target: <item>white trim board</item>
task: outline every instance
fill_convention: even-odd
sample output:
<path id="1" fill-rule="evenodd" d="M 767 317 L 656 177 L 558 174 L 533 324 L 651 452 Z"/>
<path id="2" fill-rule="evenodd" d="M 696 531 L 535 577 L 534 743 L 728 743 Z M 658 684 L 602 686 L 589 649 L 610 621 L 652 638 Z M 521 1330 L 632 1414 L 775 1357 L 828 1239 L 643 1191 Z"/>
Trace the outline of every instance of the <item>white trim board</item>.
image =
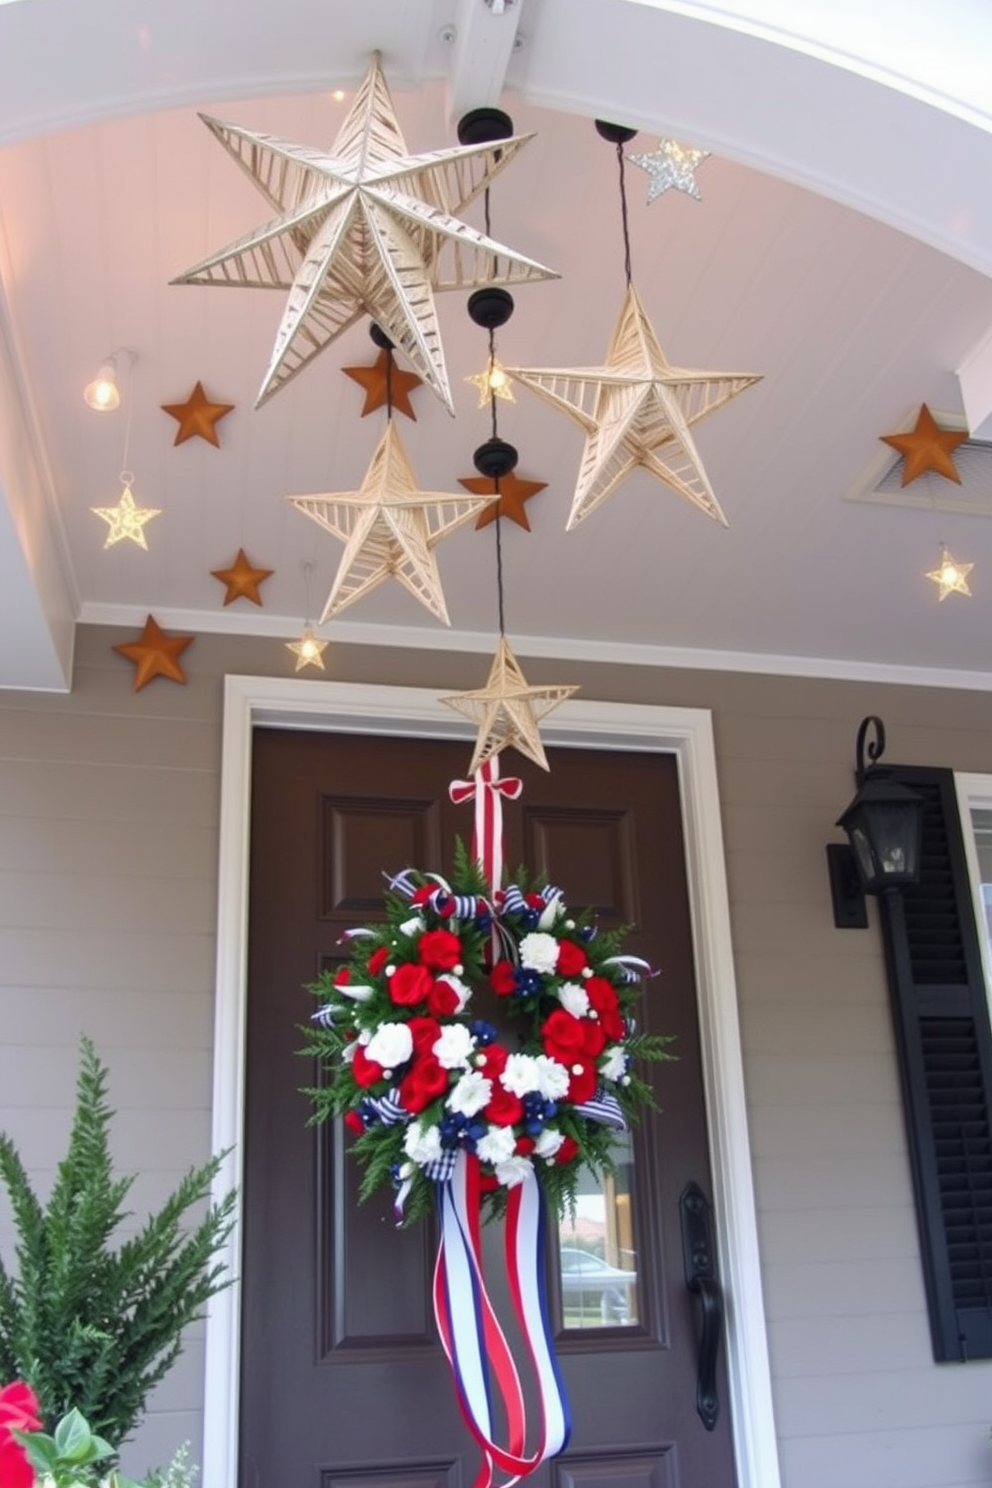
<path id="1" fill-rule="evenodd" d="M 780 1488 L 762 1289 L 711 715 L 706 710 L 601 703 L 572 699 L 561 706 L 542 731 L 546 744 L 674 753 L 678 760 L 718 1241 L 727 1305 L 727 1358 L 739 1488 Z M 251 742 L 253 727 L 266 725 L 342 732 L 470 739 L 471 733 L 429 690 L 229 675 L 225 680 L 221 797 L 213 1127 L 214 1150 L 232 1149 L 218 1180 L 218 1192 L 240 1183 L 244 1108 L 244 1065 Z M 240 1324 L 238 1287 L 233 1286 L 213 1299 L 207 1318 L 203 1481 L 212 1488 L 236 1488 Z M 240 1234 L 234 1230 L 226 1259 L 235 1276 L 240 1269 Z"/>

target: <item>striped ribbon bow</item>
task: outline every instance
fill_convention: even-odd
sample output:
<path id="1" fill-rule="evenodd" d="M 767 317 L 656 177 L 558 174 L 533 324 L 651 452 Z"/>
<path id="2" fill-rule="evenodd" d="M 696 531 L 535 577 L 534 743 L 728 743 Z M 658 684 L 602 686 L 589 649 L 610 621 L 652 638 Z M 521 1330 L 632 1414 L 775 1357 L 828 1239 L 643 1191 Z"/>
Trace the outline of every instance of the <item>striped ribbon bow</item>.
<path id="1" fill-rule="evenodd" d="M 472 859 L 481 863 L 487 883 L 494 892 L 500 888 L 503 869 L 503 834 L 502 799 L 515 800 L 522 794 L 523 782 L 517 777 L 499 778 L 499 759 L 497 755 L 481 764 L 470 781 L 456 780 L 449 784 L 449 796 L 454 804 L 462 804 L 475 799 L 475 819 L 471 850 Z"/>

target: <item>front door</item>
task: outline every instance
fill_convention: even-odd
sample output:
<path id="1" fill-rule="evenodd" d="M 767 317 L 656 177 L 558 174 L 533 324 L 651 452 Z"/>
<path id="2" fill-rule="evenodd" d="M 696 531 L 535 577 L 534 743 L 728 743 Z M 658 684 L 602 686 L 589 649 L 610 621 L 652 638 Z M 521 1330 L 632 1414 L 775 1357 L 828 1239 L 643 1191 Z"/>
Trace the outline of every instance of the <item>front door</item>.
<path id="1" fill-rule="evenodd" d="M 240 1488 L 460 1488 L 474 1478 L 477 1452 L 461 1420 L 432 1317 L 429 1285 L 436 1236 L 430 1223 L 397 1231 L 387 1195 L 357 1203 L 358 1173 L 341 1130 L 308 1128 L 309 1104 L 300 1091 L 316 1074 L 296 1052 L 314 1002 L 303 987 L 342 958 L 341 932 L 380 917 L 385 874 L 410 866 L 445 872 L 456 836 L 471 837 L 472 806 L 451 806 L 446 783 L 466 770 L 465 744 L 259 729 L 254 744 L 251 863 L 245 1155 Z M 676 761 L 668 755 L 549 749 L 550 775 L 510 754 L 503 770 L 524 777 L 523 798 L 505 808 L 507 866 L 526 864 L 545 873 L 574 909 L 594 907 L 601 926 L 634 925 L 625 946 L 661 970 L 642 995 L 644 1025 L 674 1035 L 677 1059 L 652 1070 L 659 1110 L 640 1124 L 612 1182 L 586 1191 L 548 1259 L 558 1353 L 575 1420 L 570 1447 L 530 1481 L 539 1488 L 733 1488 L 735 1481 L 722 1351 L 715 1380 L 720 1412 L 709 1430 L 696 1410 L 701 1321 L 684 1275 L 680 1201 L 691 1183 L 710 1194 L 708 1158 Z"/>

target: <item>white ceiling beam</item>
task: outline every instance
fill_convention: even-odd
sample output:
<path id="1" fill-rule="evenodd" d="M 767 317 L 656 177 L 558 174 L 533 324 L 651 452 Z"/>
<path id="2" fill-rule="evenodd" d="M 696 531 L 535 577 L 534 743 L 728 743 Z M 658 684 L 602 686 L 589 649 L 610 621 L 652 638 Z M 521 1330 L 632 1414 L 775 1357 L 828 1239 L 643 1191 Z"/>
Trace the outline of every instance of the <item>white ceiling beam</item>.
<path id="1" fill-rule="evenodd" d="M 990 327 L 958 369 L 957 373 L 968 430 L 972 438 L 992 441 L 992 327 Z"/>
<path id="2" fill-rule="evenodd" d="M 463 115 L 474 108 L 498 103 L 503 90 L 507 70 L 513 53 L 524 0 L 458 0 L 455 16 L 450 28 L 451 35 L 447 93 L 447 112 L 450 123 L 456 124 Z"/>

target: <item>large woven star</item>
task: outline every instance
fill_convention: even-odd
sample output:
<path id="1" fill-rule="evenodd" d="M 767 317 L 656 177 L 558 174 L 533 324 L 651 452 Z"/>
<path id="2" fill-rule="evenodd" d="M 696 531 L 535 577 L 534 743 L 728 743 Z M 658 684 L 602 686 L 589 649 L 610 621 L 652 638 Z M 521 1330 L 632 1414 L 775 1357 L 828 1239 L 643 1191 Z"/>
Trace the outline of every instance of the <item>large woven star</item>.
<path id="1" fill-rule="evenodd" d="M 169 635 L 162 630 L 152 616 L 148 615 L 141 636 L 137 641 L 115 645 L 112 649 L 135 664 L 133 690 L 138 691 L 159 676 L 184 685 L 188 680 L 178 658 L 195 639 L 194 635 Z"/>
<path id="2" fill-rule="evenodd" d="M 662 138 L 655 152 L 631 154 L 626 157 L 630 162 L 647 171 L 650 177 L 647 201 L 651 203 L 659 196 L 673 188 L 699 200 L 701 195 L 695 180 L 695 169 L 708 158 L 710 152 L 682 144 L 672 138 Z"/>
<path id="3" fill-rule="evenodd" d="M 330 151 L 302 146 L 201 116 L 219 141 L 249 176 L 278 215 L 269 223 L 193 266 L 173 282 L 285 289 L 289 295 L 258 401 L 262 403 L 363 314 L 369 314 L 453 412 L 434 300 L 434 290 L 465 289 L 485 283 L 517 283 L 554 277 L 554 272 L 461 222 L 456 215 L 517 155 L 527 136 L 409 156 L 376 53 Z"/>
<path id="4" fill-rule="evenodd" d="M 586 440 L 567 528 L 569 532 L 600 505 L 632 470 L 639 466 L 723 525 L 727 525 L 690 433 L 691 426 L 761 379 L 753 374 L 688 370 L 669 365 L 632 284 L 628 286 L 604 366 L 567 369 L 510 369 L 514 378 L 584 427 Z"/>
<path id="5" fill-rule="evenodd" d="M 926 405 L 922 404 L 913 430 L 902 433 L 880 436 L 881 440 L 900 452 L 904 461 L 900 484 L 904 487 L 928 470 L 960 484 L 960 477 L 953 459 L 953 451 L 968 438 L 968 432 L 940 429 Z"/>
<path id="6" fill-rule="evenodd" d="M 321 624 L 393 576 L 443 623 L 449 623 L 434 550 L 442 539 L 473 518 L 493 497 L 418 490 L 410 463 L 395 425 L 390 421 L 374 454 L 359 491 L 288 498 L 295 507 L 345 543 L 345 550 L 320 620 Z"/>
<path id="7" fill-rule="evenodd" d="M 501 636 L 485 688 L 440 699 L 447 705 L 479 725 L 477 742 L 469 769 L 470 774 L 487 760 L 511 746 L 545 770 L 549 769 L 538 726 L 540 720 L 579 689 L 575 685 L 529 686 L 505 637 Z"/>
<path id="8" fill-rule="evenodd" d="M 162 513 L 160 509 L 138 507 L 134 499 L 130 483 L 126 481 L 117 507 L 91 508 L 91 512 L 109 524 L 104 544 L 105 550 L 126 539 L 147 550 L 148 545 L 144 530 L 146 524 Z"/>

